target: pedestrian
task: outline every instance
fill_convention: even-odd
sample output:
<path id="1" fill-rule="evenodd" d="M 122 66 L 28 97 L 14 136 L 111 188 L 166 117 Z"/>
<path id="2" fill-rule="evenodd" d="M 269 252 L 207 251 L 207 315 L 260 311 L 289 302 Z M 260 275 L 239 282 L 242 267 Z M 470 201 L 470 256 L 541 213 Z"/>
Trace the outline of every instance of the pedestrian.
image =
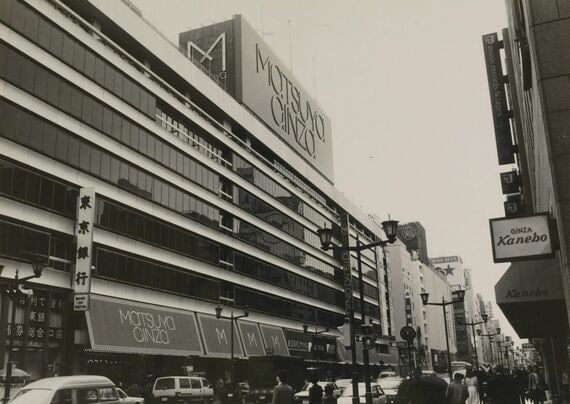
<path id="1" fill-rule="evenodd" d="M 337 404 L 337 399 L 334 395 L 334 390 L 333 385 L 329 383 L 325 386 L 324 391 L 324 397 L 322 403 L 323 404 Z"/>
<path id="2" fill-rule="evenodd" d="M 469 368 L 466 372 L 465 382 L 466 388 L 467 386 L 468 397 L 465 404 L 480 404 L 479 389 L 479 383 L 478 378 L 473 369 Z"/>
<path id="3" fill-rule="evenodd" d="M 278 370 L 276 378 L 277 385 L 274 387 L 273 392 L 272 404 L 293 404 L 293 390 L 291 386 L 287 384 L 287 373 L 283 370 Z"/>
<path id="4" fill-rule="evenodd" d="M 448 404 L 463 404 L 469 396 L 467 388 L 462 382 L 464 377 L 462 373 L 456 372 L 454 375 L 453 380 L 447 388 L 446 395 L 446 399 Z"/>
<path id="5" fill-rule="evenodd" d="M 528 381 L 528 375 L 524 368 L 522 369 L 516 369 L 515 372 L 514 380 L 517 387 L 518 388 L 520 404 L 526 404 L 526 394 L 529 382 Z"/>
<path id="6" fill-rule="evenodd" d="M 545 383 L 544 378 L 539 372 L 537 366 L 531 368 L 531 372 L 529 375 L 529 397 L 531 401 L 535 404 L 543 404 L 546 399 L 545 387 Z"/>
<path id="7" fill-rule="evenodd" d="M 563 368 L 561 377 L 562 391 L 562 395 L 565 400 L 569 400 L 569 378 L 566 369 L 564 369 Z"/>
<path id="8" fill-rule="evenodd" d="M 219 377 L 215 385 L 216 389 L 215 393 L 218 398 L 219 398 L 220 402 L 225 403 L 226 401 L 226 392 L 225 388 L 226 386 L 224 381 L 222 377 Z"/>
<path id="9" fill-rule="evenodd" d="M 518 389 L 514 381 L 510 376 L 505 374 L 503 366 L 500 363 L 495 366 L 495 371 L 488 381 L 486 398 L 490 404 L 517 404 L 519 398 Z"/>
<path id="10" fill-rule="evenodd" d="M 315 372 L 311 377 L 312 386 L 309 389 L 309 404 L 322 404 L 323 395 L 323 391 L 322 387 L 318 384 L 318 377 Z"/>
<path id="11" fill-rule="evenodd" d="M 409 404 L 430 404 L 429 399 L 427 392 L 426 380 L 423 376 L 422 367 L 417 367 L 413 372 L 411 381 L 409 385 L 408 395 L 409 399 Z"/>

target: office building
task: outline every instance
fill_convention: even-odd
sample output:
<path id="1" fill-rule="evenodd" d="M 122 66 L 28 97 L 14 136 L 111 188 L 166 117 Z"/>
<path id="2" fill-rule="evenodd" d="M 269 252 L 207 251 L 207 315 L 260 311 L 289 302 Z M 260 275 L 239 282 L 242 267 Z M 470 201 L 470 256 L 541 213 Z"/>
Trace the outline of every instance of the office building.
<path id="1" fill-rule="evenodd" d="M 33 281 L 33 297 L 10 301 L 5 295 L 1 302 L 0 357 L 7 361 L 7 344 L 12 340 L 16 348 L 12 358 L 35 378 L 58 374 L 101 373 L 128 383 L 150 375 L 179 374 L 183 368 L 205 373 L 211 381 L 233 372 L 229 357 L 237 358 L 236 369 L 243 379 L 248 379 L 248 358 L 265 357 L 292 371 L 292 384 L 299 385 L 308 362 L 319 360 L 324 373 L 345 372 L 346 353 L 338 348 L 336 327 L 342 325 L 348 308 L 382 325 L 377 348 L 370 351 L 372 362 L 390 361 L 390 338 L 394 332 L 388 311 L 391 297 L 382 249 L 363 251 L 364 308 L 359 303 L 356 257 L 322 250 L 316 230 L 324 225 L 335 230 L 335 244 L 354 245 L 356 238 L 366 243 L 385 237 L 380 229 L 334 187 L 330 119 L 240 16 L 231 20 L 240 37 L 221 31 L 213 37 L 215 51 L 205 59 L 219 63 L 218 57 L 236 64 L 215 75 L 184 49 L 180 50 L 152 27 L 128 1 L 4 0 L 0 2 L 0 262 L 3 280 L 31 274 L 30 261 L 41 258 L 47 266 L 41 277 Z M 286 130 L 267 112 L 275 91 L 294 91 L 298 98 L 278 98 Z M 266 86 L 268 69 L 281 72 L 289 85 L 286 89 Z M 249 318 L 233 322 L 215 317 L 217 304 L 222 304 L 222 316 L 241 315 L 249 308 Z M 247 57 L 261 51 L 264 77 L 256 72 L 255 60 Z M 240 93 L 232 93 L 222 80 L 232 81 Z M 15 323 L 7 316 L 13 303 L 16 307 Z M 310 332 L 331 329 L 315 339 Z M 196 42 L 193 47 L 204 51 L 206 44 Z M 214 41 L 224 33 L 226 41 Z"/>

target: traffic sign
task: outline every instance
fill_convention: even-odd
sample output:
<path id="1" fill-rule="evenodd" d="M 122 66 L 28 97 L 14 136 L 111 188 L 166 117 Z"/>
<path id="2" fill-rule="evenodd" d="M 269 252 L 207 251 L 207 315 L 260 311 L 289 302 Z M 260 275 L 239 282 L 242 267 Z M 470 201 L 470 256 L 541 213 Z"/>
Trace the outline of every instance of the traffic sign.
<path id="1" fill-rule="evenodd" d="M 401 338 L 408 342 L 408 343 L 412 341 L 413 341 L 416 336 L 416 332 L 413 327 L 409 326 L 405 326 L 401 328 L 400 333 Z"/>

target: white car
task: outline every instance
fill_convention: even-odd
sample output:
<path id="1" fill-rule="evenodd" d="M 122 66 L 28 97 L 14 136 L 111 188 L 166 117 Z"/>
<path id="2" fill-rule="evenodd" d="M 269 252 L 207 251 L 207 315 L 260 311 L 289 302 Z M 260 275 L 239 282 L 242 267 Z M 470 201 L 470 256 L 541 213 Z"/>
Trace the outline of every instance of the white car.
<path id="1" fill-rule="evenodd" d="M 194 376 L 171 376 L 169 377 L 160 377 L 156 379 L 152 392 L 156 402 L 165 403 L 175 401 L 199 401 L 205 404 L 213 402 L 213 389 L 206 378 Z"/>
<path id="2" fill-rule="evenodd" d="M 371 383 L 372 401 L 373 404 L 387 404 L 388 398 L 378 383 Z M 352 404 L 352 384 L 347 386 L 340 397 L 339 397 L 336 404 Z M 362 404 L 366 404 L 365 391 L 365 383 L 358 383 L 358 387 L 359 401 Z"/>
<path id="3" fill-rule="evenodd" d="M 342 393 L 346 387 L 352 383 L 352 379 L 337 379 L 335 382 L 335 383 L 339 389 L 340 393 Z"/>
<path id="4" fill-rule="evenodd" d="M 294 403 L 301 404 L 309 404 L 309 389 L 312 385 L 312 383 L 308 383 L 303 386 L 302 390 L 294 395 Z M 324 390 L 326 385 L 331 384 L 333 387 L 333 395 L 338 398 L 341 394 L 339 389 L 335 382 L 320 381 L 316 383 L 323 389 L 323 397 L 324 395 Z"/>
<path id="5" fill-rule="evenodd" d="M 46 378 L 33 382 L 23 387 L 14 397 L 9 404 L 40 404 L 63 403 L 84 403 L 97 404 L 101 403 L 110 404 L 121 404 L 116 387 L 111 380 L 102 376 L 66 376 Z"/>
<path id="6" fill-rule="evenodd" d="M 126 404 L 144 404 L 144 398 L 138 397 L 129 397 L 121 388 L 117 388 L 117 392 L 119 396 L 120 402 Z"/>
<path id="7" fill-rule="evenodd" d="M 398 377 L 387 377 L 380 379 L 378 379 L 378 383 L 384 392 L 387 396 L 388 400 L 386 401 L 390 404 L 394 403 L 397 395 L 398 389 L 403 380 L 402 378 Z"/>

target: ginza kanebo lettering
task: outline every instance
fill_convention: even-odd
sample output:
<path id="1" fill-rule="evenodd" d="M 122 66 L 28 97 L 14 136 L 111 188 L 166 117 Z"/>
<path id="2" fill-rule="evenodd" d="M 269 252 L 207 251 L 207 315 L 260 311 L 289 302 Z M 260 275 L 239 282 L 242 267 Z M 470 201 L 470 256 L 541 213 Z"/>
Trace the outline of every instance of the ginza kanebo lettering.
<path id="1" fill-rule="evenodd" d="M 539 234 L 533 230 L 529 227 L 521 227 L 519 228 L 514 228 L 510 230 L 510 234 L 500 236 L 497 242 L 497 246 L 505 246 L 523 244 L 530 244 L 535 243 L 544 242 L 548 241 L 548 234 Z"/>
<path id="2" fill-rule="evenodd" d="M 256 74 L 267 73 L 267 85 L 272 88 L 274 94 L 269 101 L 272 115 L 275 124 L 285 131 L 289 135 L 294 136 L 296 143 L 306 151 L 311 156 L 315 156 L 316 152 L 316 141 L 325 142 L 325 119 L 317 110 L 313 111 L 314 108 L 308 100 L 303 100 L 302 91 L 296 86 L 291 81 L 281 69 L 278 65 L 274 64 L 269 57 L 263 57 L 260 47 L 256 43 Z"/>
<path id="3" fill-rule="evenodd" d="M 149 342 L 168 345 L 171 341 L 169 331 L 176 331 L 176 325 L 173 316 L 156 314 L 146 312 L 129 310 L 125 311 L 119 309 L 120 320 L 122 325 L 126 324 L 132 327 L 132 333 L 135 340 L 140 343 L 149 343 Z"/>

